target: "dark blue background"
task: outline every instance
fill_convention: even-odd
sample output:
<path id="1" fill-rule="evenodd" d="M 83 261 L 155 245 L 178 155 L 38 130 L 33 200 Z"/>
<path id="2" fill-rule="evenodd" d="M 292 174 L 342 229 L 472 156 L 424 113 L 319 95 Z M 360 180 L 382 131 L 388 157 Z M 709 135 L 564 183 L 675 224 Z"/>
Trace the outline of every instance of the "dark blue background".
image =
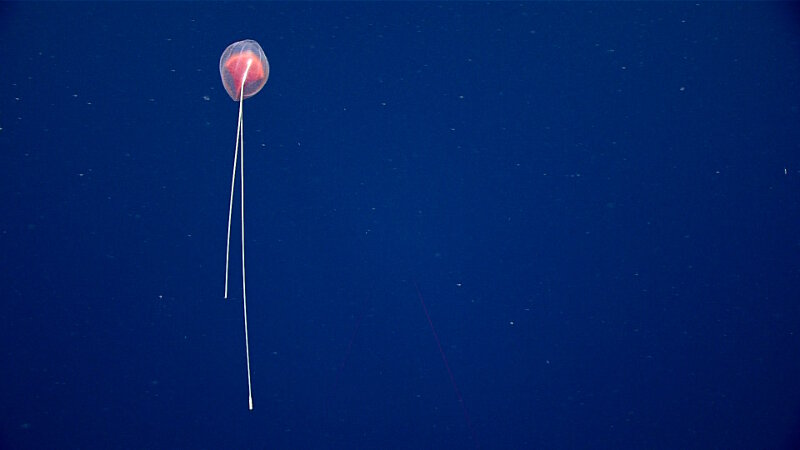
<path id="1" fill-rule="evenodd" d="M 78 4 L 3 4 L 0 8 L 0 256 L 2 307 L 0 314 L 0 443 L 5 448 L 273 448 L 277 449 L 612 448 L 790 448 L 800 443 L 800 82 L 799 15 L 788 4 L 594 3 L 508 3 Z M 231 300 L 223 300 L 226 219 L 237 109 L 220 84 L 218 58 L 228 44 L 249 37 L 262 43 L 272 67 L 265 90 L 244 103 L 249 318 L 255 411 L 248 412 L 236 227 L 234 233 Z M 419 285 L 463 400 L 463 410 L 415 290 Z"/>

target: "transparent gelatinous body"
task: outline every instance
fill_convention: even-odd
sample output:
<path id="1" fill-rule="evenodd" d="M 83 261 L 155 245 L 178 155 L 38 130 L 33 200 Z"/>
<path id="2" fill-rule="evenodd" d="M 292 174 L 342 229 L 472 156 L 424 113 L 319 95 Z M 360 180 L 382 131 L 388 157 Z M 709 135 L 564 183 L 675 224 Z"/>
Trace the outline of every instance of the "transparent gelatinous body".
<path id="1" fill-rule="evenodd" d="M 239 101 L 241 95 L 245 99 L 257 94 L 264 87 L 269 75 L 269 66 L 266 56 L 261 47 L 256 41 L 248 39 L 236 42 L 227 47 L 220 58 L 220 73 L 223 85 L 231 98 L 235 101 Z M 244 83 L 244 90 L 242 95 L 242 83 Z"/>

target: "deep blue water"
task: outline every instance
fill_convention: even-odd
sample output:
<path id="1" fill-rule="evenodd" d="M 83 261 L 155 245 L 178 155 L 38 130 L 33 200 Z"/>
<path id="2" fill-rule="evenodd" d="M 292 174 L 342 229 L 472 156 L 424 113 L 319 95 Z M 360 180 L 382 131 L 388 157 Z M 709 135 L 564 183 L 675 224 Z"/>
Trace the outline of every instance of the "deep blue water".
<path id="1" fill-rule="evenodd" d="M 0 274 L 2 306 L 0 310 L 0 447 L 14 449 L 92 448 L 458 449 L 774 449 L 800 446 L 800 13 L 788 3 L 662 3 L 244 3 L 3 4 L 0 8 Z M 226 45 L 248 37 L 261 42 L 272 67 L 267 87 L 244 104 L 248 316 L 255 410 L 248 411 L 237 225 L 234 220 L 230 300 L 223 300 L 227 215 L 238 106 L 223 90 L 217 64 Z"/>

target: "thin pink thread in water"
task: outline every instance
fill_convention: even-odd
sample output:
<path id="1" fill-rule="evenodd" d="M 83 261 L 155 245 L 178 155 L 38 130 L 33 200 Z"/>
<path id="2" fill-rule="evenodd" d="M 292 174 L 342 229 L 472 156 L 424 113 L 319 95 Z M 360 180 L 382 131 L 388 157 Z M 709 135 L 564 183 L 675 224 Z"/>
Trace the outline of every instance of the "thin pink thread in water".
<path id="1" fill-rule="evenodd" d="M 462 396 L 458 388 L 453 374 L 450 367 L 439 338 L 431 319 L 429 313 L 418 285 L 414 282 L 415 289 L 430 327 L 442 359 L 457 397 L 465 418 L 466 423 L 469 429 L 472 440 L 476 448 L 481 448 L 476 438 L 470 417 Z"/>

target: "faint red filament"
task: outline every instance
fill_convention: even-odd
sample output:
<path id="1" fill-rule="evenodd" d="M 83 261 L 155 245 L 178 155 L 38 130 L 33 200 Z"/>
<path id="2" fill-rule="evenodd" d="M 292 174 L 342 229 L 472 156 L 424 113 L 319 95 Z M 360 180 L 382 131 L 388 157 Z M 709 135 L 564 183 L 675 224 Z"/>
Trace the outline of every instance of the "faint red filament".
<path id="1" fill-rule="evenodd" d="M 465 418 L 465 420 L 470 432 L 471 438 L 476 448 L 481 448 L 476 438 L 470 417 L 462 396 L 458 388 L 444 351 L 437 333 L 431 319 L 425 302 L 418 285 L 414 282 L 415 289 L 430 327 L 442 359 L 450 379 L 451 384 L 457 397 Z"/>

